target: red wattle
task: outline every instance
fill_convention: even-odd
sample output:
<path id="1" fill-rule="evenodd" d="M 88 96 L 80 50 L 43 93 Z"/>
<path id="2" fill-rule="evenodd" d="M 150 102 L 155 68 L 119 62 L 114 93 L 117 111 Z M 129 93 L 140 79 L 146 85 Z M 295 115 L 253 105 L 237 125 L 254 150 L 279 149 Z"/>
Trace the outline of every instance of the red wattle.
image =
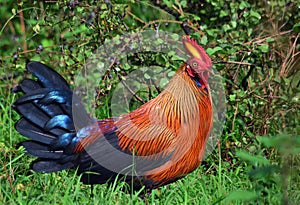
<path id="1" fill-rule="evenodd" d="M 188 75 L 192 77 L 195 77 L 195 74 L 191 69 L 187 68 Z"/>

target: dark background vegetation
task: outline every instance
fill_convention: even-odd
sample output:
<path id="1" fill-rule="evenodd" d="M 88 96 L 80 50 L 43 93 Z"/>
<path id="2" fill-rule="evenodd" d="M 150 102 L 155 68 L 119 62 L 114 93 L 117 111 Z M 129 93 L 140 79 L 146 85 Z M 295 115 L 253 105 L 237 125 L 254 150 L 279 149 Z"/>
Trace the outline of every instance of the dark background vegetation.
<path id="1" fill-rule="evenodd" d="M 142 1 L 50 1 L 13 1 L 0 4 L 0 104 L 1 108 L 0 123 L 0 202 L 21 204 L 46 204 L 50 203 L 67 204 L 71 203 L 96 204 L 108 203 L 115 204 L 141 203 L 172 204 L 295 204 L 300 201 L 300 141 L 299 137 L 300 83 L 300 11 L 300 2 L 296 0 L 243 1 L 195 1 L 166 0 Z M 10 108 L 16 97 L 10 90 L 22 79 L 30 74 L 24 73 L 26 60 L 35 60 L 44 62 L 59 72 L 72 84 L 74 75 L 80 71 L 86 59 L 108 40 L 125 33 L 141 32 L 147 29 L 172 32 L 181 35 L 189 34 L 203 46 L 211 57 L 215 68 L 224 78 L 227 104 L 226 121 L 223 133 L 213 154 L 209 156 L 200 168 L 180 181 L 155 191 L 144 201 L 138 198 L 136 193 L 129 195 L 118 190 L 118 183 L 113 188 L 103 185 L 96 188 L 94 196 L 90 196 L 89 187 L 82 185 L 72 171 L 44 175 L 30 171 L 29 164 L 33 160 L 15 145 L 24 138 L 14 130 L 13 125 L 20 117 Z M 108 100 L 119 76 L 124 76 L 131 71 L 120 66 L 119 70 L 107 70 L 99 86 L 96 105 L 100 119 L 110 116 Z M 167 54 L 162 60 L 139 57 L 139 63 L 151 64 L 153 60 L 166 67 L 170 59 Z"/>

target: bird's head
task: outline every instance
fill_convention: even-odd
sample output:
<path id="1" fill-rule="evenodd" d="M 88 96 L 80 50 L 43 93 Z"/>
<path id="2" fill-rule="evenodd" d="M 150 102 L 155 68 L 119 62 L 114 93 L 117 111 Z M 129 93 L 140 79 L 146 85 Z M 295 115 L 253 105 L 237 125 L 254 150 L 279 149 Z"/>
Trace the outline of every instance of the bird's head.
<path id="1" fill-rule="evenodd" d="M 202 47 L 193 39 L 192 39 L 188 36 L 184 36 L 183 39 L 183 44 L 187 53 L 190 56 L 186 63 L 187 64 L 186 69 L 187 74 L 191 77 L 193 78 L 197 78 L 203 83 L 206 87 L 208 83 L 208 78 L 211 72 L 212 73 L 213 73 L 211 69 L 212 65 L 211 59 L 210 58 Z"/>

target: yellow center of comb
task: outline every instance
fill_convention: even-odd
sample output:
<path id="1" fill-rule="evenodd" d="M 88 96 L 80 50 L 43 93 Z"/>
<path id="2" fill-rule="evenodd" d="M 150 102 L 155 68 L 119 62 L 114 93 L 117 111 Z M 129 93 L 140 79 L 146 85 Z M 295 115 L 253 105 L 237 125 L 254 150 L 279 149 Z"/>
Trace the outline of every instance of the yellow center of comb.
<path id="1" fill-rule="evenodd" d="M 201 60 L 202 60 L 202 58 L 200 54 L 196 48 L 190 43 L 189 42 L 185 42 L 186 49 L 193 55 L 193 57 L 197 58 Z"/>

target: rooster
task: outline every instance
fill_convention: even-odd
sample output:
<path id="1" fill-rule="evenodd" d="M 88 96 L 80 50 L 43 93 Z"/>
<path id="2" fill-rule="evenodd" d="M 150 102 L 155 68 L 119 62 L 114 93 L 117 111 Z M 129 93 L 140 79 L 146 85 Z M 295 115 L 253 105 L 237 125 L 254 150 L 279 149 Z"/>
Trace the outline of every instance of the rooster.
<path id="1" fill-rule="evenodd" d="M 189 56 L 188 60 L 179 67 L 176 73 L 162 92 L 156 97 L 135 110 L 129 113 L 107 119 L 96 120 L 89 117 L 78 97 L 73 93 L 65 79 L 56 72 L 44 64 L 32 61 L 27 64 L 27 70 L 35 76 L 37 80 L 29 79 L 24 80 L 12 91 L 24 93 L 12 106 L 22 117 L 15 125 L 17 132 L 31 139 L 20 143 L 28 153 L 38 158 L 32 164 L 33 171 L 48 173 L 68 169 L 76 169 L 84 184 L 100 184 L 113 182 L 116 178 L 125 180 L 136 191 L 144 186 L 147 190 L 151 190 L 178 180 L 198 167 L 202 159 L 213 122 L 212 105 L 208 81 L 212 65 L 211 60 L 202 47 L 194 40 L 185 35 L 182 41 L 186 52 Z"/>

